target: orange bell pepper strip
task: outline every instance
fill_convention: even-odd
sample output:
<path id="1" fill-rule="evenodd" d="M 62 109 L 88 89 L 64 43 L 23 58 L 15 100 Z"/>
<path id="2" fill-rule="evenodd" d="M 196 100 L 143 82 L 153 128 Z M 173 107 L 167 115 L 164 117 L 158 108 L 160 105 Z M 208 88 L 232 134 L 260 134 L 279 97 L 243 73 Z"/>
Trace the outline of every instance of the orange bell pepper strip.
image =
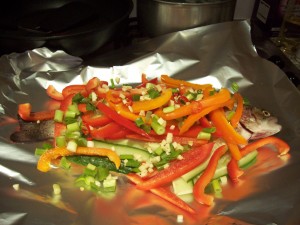
<path id="1" fill-rule="evenodd" d="M 140 117 L 143 118 L 143 116 L 140 116 L 137 114 L 132 113 L 128 108 L 129 107 L 127 107 L 121 103 L 119 104 L 114 104 L 114 106 L 113 106 L 115 110 L 116 112 L 117 110 L 117 113 L 125 118 L 130 119 L 128 120 L 134 121 Z"/>
<path id="2" fill-rule="evenodd" d="M 69 150 L 65 148 L 57 147 L 58 148 L 53 148 L 48 150 L 40 156 L 37 166 L 37 169 L 42 172 L 46 172 L 50 170 L 50 167 L 51 161 L 60 157 L 66 156 L 77 155 L 88 155 L 108 157 L 116 166 L 116 168 L 119 168 L 120 166 L 121 161 L 118 155 L 113 151 L 109 149 L 101 148 L 80 147 L 76 148 L 76 152 L 69 151 Z"/>
<path id="3" fill-rule="evenodd" d="M 202 108 L 204 108 L 212 106 L 221 104 L 226 102 L 231 99 L 231 95 L 228 89 L 224 88 L 223 88 L 217 93 L 215 93 L 215 94 L 202 99 L 202 100 L 198 101 L 201 103 Z"/>
<path id="4" fill-rule="evenodd" d="M 170 86 L 171 87 L 180 87 L 182 85 L 186 86 L 191 87 L 196 90 L 204 90 L 205 88 L 212 87 L 212 85 L 210 84 L 197 84 L 182 80 L 175 79 L 170 77 L 167 75 L 161 75 L 161 82 L 162 82 Z"/>
<path id="5" fill-rule="evenodd" d="M 245 145 L 243 144 L 247 144 L 247 140 L 234 129 L 227 120 L 223 109 L 220 109 L 220 108 L 213 111 L 209 114 L 212 122 L 216 127 L 222 134 L 222 136 L 227 143 L 240 144 Z"/>
<path id="6" fill-rule="evenodd" d="M 240 150 L 239 146 L 236 144 L 231 143 L 227 143 L 229 150 L 231 154 L 231 157 L 235 159 L 236 160 L 240 160 L 242 156 Z"/>
<path id="7" fill-rule="evenodd" d="M 235 93 L 233 97 L 236 99 L 237 104 L 235 112 L 233 116 L 230 121 L 231 125 L 235 128 L 236 128 L 242 116 L 243 110 L 243 98 L 239 93 Z"/>
<path id="8" fill-rule="evenodd" d="M 57 91 L 53 85 L 49 85 L 46 90 L 47 95 L 53 99 L 60 101 L 64 99 L 64 96 L 58 91 Z"/>
<path id="9" fill-rule="evenodd" d="M 224 145 L 220 147 L 215 151 L 210 159 L 206 169 L 204 171 L 200 176 L 196 182 L 193 189 L 193 192 L 195 200 L 201 204 L 207 205 L 210 206 L 213 204 L 213 196 L 205 194 L 205 188 L 212 179 L 214 175 L 218 162 L 221 156 L 225 154 L 227 150 L 227 147 L 228 146 Z"/>
<path id="10" fill-rule="evenodd" d="M 164 105 L 171 99 L 172 95 L 172 89 L 167 89 L 163 91 L 159 97 L 155 98 L 150 100 L 140 101 L 133 102 L 131 108 L 132 106 L 133 113 L 138 113 L 142 110 L 147 111 L 151 110 L 156 109 Z"/>
<path id="11" fill-rule="evenodd" d="M 265 138 L 257 140 L 247 145 L 241 149 L 241 155 L 244 156 L 255 150 L 259 150 L 259 148 L 264 146 L 267 145 L 274 145 L 277 149 L 279 153 L 280 156 L 288 153 L 290 149 L 290 146 L 284 141 L 278 138 L 273 136 L 270 136 Z M 239 182 L 239 178 L 243 173 L 243 172 L 239 167 L 237 162 L 235 159 L 231 159 L 227 166 L 228 174 L 231 180 L 235 183 Z"/>
<path id="12" fill-rule="evenodd" d="M 196 213 L 194 209 L 189 205 L 177 196 L 172 192 L 163 187 L 157 187 L 159 188 L 150 189 L 149 191 L 165 200 L 182 209 L 190 213 L 194 214 Z M 132 173 L 131 174 L 127 174 L 127 178 L 132 182 L 135 184 L 139 184 L 143 182 L 143 179 L 137 175 Z"/>
<path id="13" fill-rule="evenodd" d="M 37 121 L 48 120 L 53 119 L 55 114 L 55 110 L 43 111 L 35 112 L 31 112 L 31 104 L 29 103 L 18 104 L 18 114 L 23 120 L 28 121 Z"/>
<path id="14" fill-rule="evenodd" d="M 184 121 L 180 129 L 180 134 L 182 134 L 188 131 L 195 123 L 196 122 L 203 117 L 207 115 L 211 112 L 219 108 L 221 108 L 228 105 L 230 100 L 223 103 L 217 104 L 209 107 L 203 108 L 200 112 L 188 115 L 188 116 Z"/>
<path id="15" fill-rule="evenodd" d="M 164 113 L 161 108 L 155 111 L 155 114 L 160 117 L 161 117 L 165 120 L 171 120 L 180 118 L 191 114 L 199 112 L 201 109 L 201 105 L 199 101 L 194 101 L 189 104 L 181 106 L 181 107 L 176 109 L 173 111 L 168 113 Z"/>
<path id="16" fill-rule="evenodd" d="M 278 151 L 280 156 L 284 155 L 288 153 L 290 149 L 290 147 L 286 142 L 281 139 L 274 136 L 269 136 L 255 141 L 251 143 L 250 143 L 242 148 L 241 151 L 242 156 L 244 156 L 253 151 L 257 149 L 266 145 L 271 145 L 275 146 Z"/>
<path id="17" fill-rule="evenodd" d="M 148 190 L 162 186 L 168 184 L 177 178 L 196 167 L 198 165 L 202 163 L 207 160 L 211 153 L 214 144 L 215 143 L 212 142 L 196 147 L 195 147 L 188 151 L 182 154 L 183 158 L 182 160 L 176 160 L 171 162 L 169 166 L 165 169 L 158 172 L 153 176 L 141 183 L 137 184 L 137 188 L 143 190 Z"/>

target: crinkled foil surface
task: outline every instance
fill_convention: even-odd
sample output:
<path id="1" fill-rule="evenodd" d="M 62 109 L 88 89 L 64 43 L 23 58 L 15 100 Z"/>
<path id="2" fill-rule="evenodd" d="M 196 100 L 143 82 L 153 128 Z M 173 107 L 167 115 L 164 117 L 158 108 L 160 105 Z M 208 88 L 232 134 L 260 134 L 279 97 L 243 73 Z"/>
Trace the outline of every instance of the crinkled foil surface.
<path id="1" fill-rule="evenodd" d="M 123 50 L 119 50 L 105 58 L 94 58 L 89 65 L 79 58 L 71 56 L 61 51 L 51 51 L 45 48 L 33 50 L 18 54 L 3 55 L 0 60 L 0 225 L 80 225 L 159 224 L 177 224 L 176 217 L 181 213 L 184 217 L 183 224 L 208 224 L 221 225 L 226 224 L 245 225 L 252 224 L 259 225 L 300 224 L 300 94 L 280 69 L 270 62 L 259 57 L 250 37 L 250 27 L 247 21 L 238 21 L 207 26 L 174 33 L 148 40 Z M 215 198 L 214 207 L 196 206 L 199 215 L 192 217 L 151 194 L 138 191 L 122 177 L 118 180 L 119 184 L 115 195 L 107 196 L 98 196 L 86 191 L 81 191 L 73 185 L 75 175 L 60 169 L 53 169 L 47 173 L 42 173 L 36 170 L 37 159 L 34 154 L 35 147 L 42 143 L 18 144 L 12 143 L 9 135 L 19 127 L 16 121 L 18 103 L 31 102 L 35 112 L 47 108 L 49 101 L 44 88 L 53 83 L 59 91 L 68 84 L 79 84 L 95 76 L 107 81 L 116 76 L 121 77 L 121 82 L 129 84 L 139 83 L 141 73 L 146 73 L 149 78 L 166 74 L 176 78 L 202 83 L 211 83 L 216 87 L 230 87 L 233 82 L 237 82 L 243 95 L 249 99 L 252 104 L 272 112 L 278 119 L 283 128 L 278 136 L 290 144 L 291 150 L 289 155 L 279 158 L 276 152 L 268 149 L 260 152 L 257 163 L 246 171 L 239 185 L 226 184 L 223 189 L 222 196 Z M 52 183 L 60 183 L 62 191 L 60 198 L 52 195 Z M 19 183 L 20 188 L 17 192 L 12 186 Z M 116 63 L 112 67 L 108 62 Z M 108 67 L 102 66 L 107 62 Z M 148 219 L 142 222 L 142 218 Z"/>

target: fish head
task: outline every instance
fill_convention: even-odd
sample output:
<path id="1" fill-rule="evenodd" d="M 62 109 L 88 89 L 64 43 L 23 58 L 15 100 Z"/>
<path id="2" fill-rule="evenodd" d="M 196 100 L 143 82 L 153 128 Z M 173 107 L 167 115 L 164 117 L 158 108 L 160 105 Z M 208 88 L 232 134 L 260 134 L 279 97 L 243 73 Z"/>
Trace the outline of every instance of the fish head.
<path id="1" fill-rule="evenodd" d="M 281 131 L 282 127 L 278 122 L 278 119 L 269 112 L 266 110 L 255 107 L 249 106 L 245 106 L 243 112 L 242 116 L 240 120 L 240 124 L 242 128 L 248 131 L 251 135 L 249 139 L 251 140 L 258 139 L 266 137 L 271 136 Z"/>

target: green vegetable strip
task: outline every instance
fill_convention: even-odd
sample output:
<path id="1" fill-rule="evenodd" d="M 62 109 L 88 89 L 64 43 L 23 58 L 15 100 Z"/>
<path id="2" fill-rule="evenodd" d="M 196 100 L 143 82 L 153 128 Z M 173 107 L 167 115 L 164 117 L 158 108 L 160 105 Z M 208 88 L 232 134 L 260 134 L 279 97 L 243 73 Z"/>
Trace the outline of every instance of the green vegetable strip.
<path id="1" fill-rule="evenodd" d="M 54 120 L 56 122 L 62 122 L 63 121 L 64 113 L 62 110 L 57 110 L 55 111 Z"/>
<path id="2" fill-rule="evenodd" d="M 158 123 L 156 118 L 154 116 L 151 123 L 151 126 L 155 132 L 156 134 L 161 135 L 165 133 L 165 127 Z"/>

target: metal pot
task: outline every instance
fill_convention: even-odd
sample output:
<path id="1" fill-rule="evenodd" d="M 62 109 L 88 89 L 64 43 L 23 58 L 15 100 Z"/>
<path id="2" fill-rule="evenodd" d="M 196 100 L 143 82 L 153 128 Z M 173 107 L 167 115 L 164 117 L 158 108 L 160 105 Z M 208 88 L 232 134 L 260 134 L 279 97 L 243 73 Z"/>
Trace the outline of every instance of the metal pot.
<path id="1" fill-rule="evenodd" d="M 187 29 L 205 25 L 233 20 L 234 13 L 236 2 L 236 0 L 137 0 L 137 16 L 140 29 L 145 34 L 151 37 L 173 32 Z"/>
<path id="2" fill-rule="evenodd" d="M 133 7 L 132 0 L 42 0 L 12 0 L 10 1 L 4 1 L 5 5 L 0 8 L 0 54 L 7 54 L 13 52 L 21 52 L 42 47 L 47 47 L 53 50 L 63 50 L 72 55 L 81 57 L 86 56 L 94 52 L 108 42 L 120 37 L 126 31 L 129 17 Z"/>

